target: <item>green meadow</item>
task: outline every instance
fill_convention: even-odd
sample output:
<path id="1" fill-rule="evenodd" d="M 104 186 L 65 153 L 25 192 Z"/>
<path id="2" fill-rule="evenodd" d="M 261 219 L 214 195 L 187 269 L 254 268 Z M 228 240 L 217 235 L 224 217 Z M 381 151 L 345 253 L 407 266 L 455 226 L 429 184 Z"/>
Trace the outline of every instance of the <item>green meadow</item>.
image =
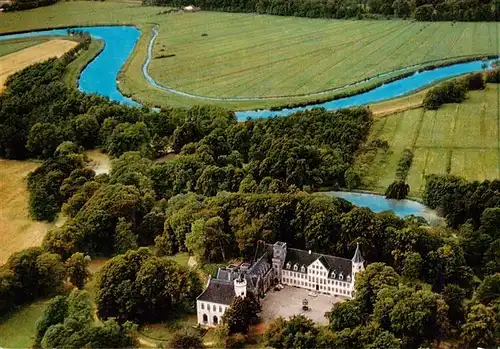
<path id="1" fill-rule="evenodd" d="M 365 87 L 406 71 L 417 69 L 437 61 L 453 60 L 459 57 L 484 54 L 495 54 L 500 40 L 498 23 L 459 23 L 443 22 L 433 23 L 396 20 L 386 21 L 329 20 L 232 13 L 205 12 L 164 14 L 165 7 L 145 7 L 135 3 L 101 2 L 76 2 L 59 2 L 53 6 L 26 11 L 2 14 L 0 32 L 73 25 L 118 24 L 133 24 L 142 30 L 142 36 L 135 50 L 119 77 L 120 89 L 126 94 L 149 105 L 169 105 L 186 106 L 202 103 L 213 103 L 230 108 L 241 109 L 276 106 L 335 96 L 339 91 L 320 94 L 316 92 L 343 86 L 370 77 L 389 72 L 367 83 L 345 88 L 343 92 Z M 164 92 L 149 85 L 142 75 L 141 67 L 145 59 L 152 28 L 156 23 L 159 27 L 159 36 L 154 47 L 150 73 L 158 83 L 194 94 L 215 97 L 273 97 L 273 99 L 246 101 L 205 101 Z"/>
<path id="2" fill-rule="evenodd" d="M 388 141 L 390 147 L 388 151 L 378 150 L 375 156 L 367 163 L 363 160 L 368 169 L 364 179 L 366 188 L 381 192 L 394 180 L 398 161 L 404 149 L 411 149 L 415 155 L 406 181 L 410 186 L 410 195 L 420 196 L 425 184 L 424 177 L 429 174 L 452 174 L 471 180 L 495 179 L 500 177 L 500 142 L 499 133 L 500 123 L 499 108 L 500 84 L 488 84 L 486 90 L 469 92 L 466 101 L 460 104 L 445 104 L 436 111 L 426 111 L 422 108 L 415 109 L 393 114 L 376 121 L 372 127 L 368 142 L 376 138 Z"/>

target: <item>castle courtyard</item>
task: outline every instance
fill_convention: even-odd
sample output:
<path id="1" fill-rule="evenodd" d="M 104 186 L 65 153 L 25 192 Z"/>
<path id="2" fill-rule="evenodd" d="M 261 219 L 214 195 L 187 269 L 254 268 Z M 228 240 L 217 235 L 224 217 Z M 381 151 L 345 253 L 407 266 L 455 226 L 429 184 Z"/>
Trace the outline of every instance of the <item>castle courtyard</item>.
<path id="1" fill-rule="evenodd" d="M 324 316 L 326 312 L 330 311 L 333 305 L 348 298 L 340 296 L 332 296 L 318 293 L 316 297 L 309 295 L 309 290 L 289 286 L 285 286 L 281 291 L 275 291 L 272 287 L 267 293 L 265 297 L 262 301 L 262 311 L 260 314 L 261 321 L 265 323 L 270 322 L 280 316 L 287 318 L 291 316 L 301 314 L 313 320 L 315 323 L 323 325 L 328 323 L 328 319 Z M 302 310 L 303 302 L 304 298 L 308 300 L 308 310 Z"/>

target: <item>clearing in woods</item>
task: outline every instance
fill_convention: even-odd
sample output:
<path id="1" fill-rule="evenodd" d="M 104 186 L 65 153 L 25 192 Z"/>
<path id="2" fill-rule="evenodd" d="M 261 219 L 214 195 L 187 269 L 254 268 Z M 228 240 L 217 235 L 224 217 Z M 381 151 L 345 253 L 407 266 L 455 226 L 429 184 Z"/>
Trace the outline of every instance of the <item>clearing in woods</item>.
<path id="1" fill-rule="evenodd" d="M 26 48 L 20 51 L 16 52 L 0 57 L 0 92 L 3 90 L 5 82 L 9 76 L 35 63 L 41 62 L 53 57 L 59 57 L 72 48 L 77 45 L 77 42 L 68 40 L 55 39 L 30 47 Z"/>
<path id="2" fill-rule="evenodd" d="M 219 97 L 285 96 L 310 93 L 344 85 L 396 69 L 416 70 L 435 60 L 449 60 L 457 57 L 485 54 L 498 54 L 497 49 L 500 40 L 499 31 L 500 23 L 492 22 L 419 22 L 399 20 L 344 20 L 314 19 L 235 13 L 203 12 L 166 14 L 167 7 L 143 6 L 133 3 L 71 1 L 37 9 L 2 14 L 0 32 L 70 25 L 109 24 L 134 24 L 143 32 L 135 51 L 119 76 L 120 90 L 133 98 L 151 105 L 185 106 L 210 103 L 235 109 L 254 109 L 308 101 L 335 96 L 340 91 L 297 97 L 285 97 L 268 100 L 236 101 L 208 101 L 171 94 L 155 88 L 144 79 L 141 69 L 146 57 L 153 22 L 159 25 L 159 35 L 154 46 L 150 72 L 154 79 L 161 84 L 196 94 Z M 392 73 L 362 84 L 345 88 L 342 92 L 353 91 L 382 81 L 396 74 Z"/>
<path id="3" fill-rule="evenodd" d="M 500 84 L 488 84 L 484 91 L 470 91 L 465 102 L 458 104 L 445 104 L 436 111 L 419 108 L 393 114 L 375 121 L 367 143 L 377 138 L 387 141 L 390 146 L 387 151 L 379 150 L 374 154 L 369 152 L 361 153 L 356 162 L 367 169 L 364 181 L 365 188 L 382 193 L 394 179 L 398 162 L 404 149 L 411 149 L 415 155 L 406 181 L 410 186 L 410 195 L 420 197 L 425 184 L 424 177 L 429 174 L 450 174 L 459 176 L 469 180 L 479 180 L 500 178 L 500 137 L 499 130 L 500 124 L 499 107 Z"/>
<path id="4" fill-rule="evenodd" d="M 20 161 L 0 159 L 0 193 L 2 193 L 2 200 L 0 200 L 0 265 L 4 264 L 12 253 L 30 247 L 40 245 L 45 234 L 52 224 L 34 221 L 30 218 L 28 210 L 28 195 L 26 179 L 28 174 L 39 166 L 39 163 L 27 161 Z"/>

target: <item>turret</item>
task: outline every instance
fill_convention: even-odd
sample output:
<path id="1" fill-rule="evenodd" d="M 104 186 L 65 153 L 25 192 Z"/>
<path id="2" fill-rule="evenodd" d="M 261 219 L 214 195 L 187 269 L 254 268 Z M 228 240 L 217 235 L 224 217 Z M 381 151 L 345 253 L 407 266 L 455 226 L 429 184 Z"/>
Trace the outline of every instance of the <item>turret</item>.
<path id="1" fill-rule="evenodd" d="M 352 281 L 353 279 L 352 285 L 354 284 L 355 274 L 363 270 L 364 270 L 364 259 L 362 255 L 360 250 L 359 243 L 357 243 L 357 245 L 355 253 L 352 259 Z"/>
<path id="2" fill-rule="evenodd" d="M 272 262 L 275 275 L 275 277 L 278 281 L 279 283 L 281 282 L 282 270 L 283 266 L 286 256 L 287 250 L 287 246 L 285 242 L 283 242 L 277 241 L 273 246 L 273 255 Z"/>
<path id="3" fill-rule="evenodd" d="M 235 295 L 241 297 L 245 298 L 246 297 L 247 289 L 247 282 L 242 273 L 240 273 L 239 277 L 234 280 L 234 289 Z"/>

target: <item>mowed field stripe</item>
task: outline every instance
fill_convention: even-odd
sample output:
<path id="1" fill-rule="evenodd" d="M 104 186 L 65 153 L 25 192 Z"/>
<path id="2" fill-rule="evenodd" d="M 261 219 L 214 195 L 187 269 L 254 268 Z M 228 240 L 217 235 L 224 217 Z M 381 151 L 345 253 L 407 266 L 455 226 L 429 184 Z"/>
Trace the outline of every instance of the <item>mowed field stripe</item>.
<path id="1" fill-rule="evenodd" d="M 4 90 L 4 85 L 8 77 L 9 76 L 35 63 L 41 62 L 53 57 L 59 57 L 69 50 L 77 45 L 77 43 L 69 40 L 56 39 L 33 46 L 11 54 L 0 57 L 0 91 Z"/>

